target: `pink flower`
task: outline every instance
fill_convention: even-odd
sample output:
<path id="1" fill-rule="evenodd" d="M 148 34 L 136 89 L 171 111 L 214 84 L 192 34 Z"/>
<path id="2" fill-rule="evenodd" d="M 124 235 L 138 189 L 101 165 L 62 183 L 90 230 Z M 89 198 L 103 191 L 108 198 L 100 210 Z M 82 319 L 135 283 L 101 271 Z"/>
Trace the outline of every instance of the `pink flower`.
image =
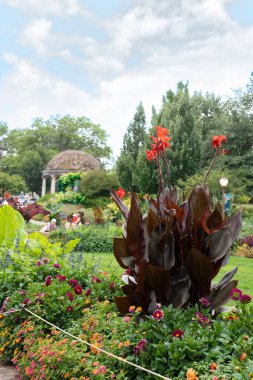
<path id="1" fill-rule="evenodd" d="M 42 258 L 42 260 L 44 264 L 48 264 L 49 263 L 49 259 L 47 258 Z"/>
<path id="2" fill-rule="evenodd" d="M 242 295 L 242 291 L 239 289 L 235 288 L 231 290 L 230 293 L 230 298 L 233 300 L 240 300 L 240 298 Z"/>
<path id="3" fill-rule="evenodd" d="M 143 350 L 143 348 L 144 350 L 147 344 L 148 343 L 146 339 L 142 339 L 138 342 L 137 346 Z"/>
<path id="4" fill-rule="evenodd" d="M 92 282 L 95 283 L 96 282 L 97 283 L 101 283 L 102 281 L 102 280 L 98 278 L 94 275 L 92 275 Z"/>
<path id="5" fill-rule="evenodd" d="M 65 281 L 66 280 L 66 276 L 59 274 L 57 274 L 56 278 L 61 282 Z"/>
<path id="6" fill-rule="evenodd" d="M 106 366 L 100 366 L 99 368 L 101 372 L 105 374 L 107 371 L 107 370 Z"/>
<path id="7" fill-rule="evenodd" d="M 152 317 L 154 319 L 157 321 L 161 321 L 159 320 L 163 319 L 164 315 L 163 311 L 160 309 L 156 309 L 153 314 Z"/>
<path id="8" fill-rule="evenodd" d="M 91 294 L 91 289 L 88 289 L 85 294 L 85 296 L 89 296 L 90 292 Z"/>
<path id="9" fill-rule="evenodd" d="M 203 297 L 199 299 L 199 301 L 204 307 L 208 307 L 210 304 L 207 298 L 205 297 Z"/>
<path id="10" fill-rule="evenodd" d="M 83 292 L 83 290 L 81 286 L 77 285 L 75 286 L 74 287 L 74 291 L 77 295 L 81 295 Z"/>
<path id="11" fill-rule="evenodd" d="M 29 298 L 25 298 L 23 302 L 23 304 L 27 305 L 25 304 L 31 304 L 31 302 Z"/>
<path id="12" fill-rule="evenodd" d="M 132 313 L 134 313 L 135 309 L 135 306 L 130 306 L 129 308 L 129 312 Z"/>
<path id="13" fill-rule="evenodd" d="M 56 263 L 55 264 L 54 262 L 53 267 L 58 268 L 60 268 L 60 264 Z"/>
<path id="14" fill-rule="evenodd" d="M 52 276 L 47 276 L 46 279 L 45 283 L 47 287 L 48 286 L 51 284 L 52 280 Z"/>
<path id="15" fill-rule="evenodd" d="M 129 316 L 125 316 L 124 319 L 124 321 L 128 323 L 131 319 L 131 317 Z"/>
<path id="16" fill-rule="evenodd" d="M 114 283 L 116 282 L 111 282 L 109 286 L 110 290 L 114 290 L 116 284 Z"/>
<path id="17" fill-rule="evenodd" d="M 38 268 L 39 267 L 42 265 L 42 261 L 40 260 L 38 260 L 36 264 Z"/>
<path id="18" fill-rule="evenodd" d="M 74 300 L 74 295 L 70 292 L 66 292 L 66 295 L 69 300 L 72 301 Z"/>
<path id="19" fill-rule="evenodd" d="M 68 312 L 72 312 L 73 311 L 73 307 L 72 306 L 68 306 L 70 307 L 67 307 L 66 311 Z"/>
<path id="20" fill-rule="evenodd" d="M 249 295 L 245 294 L 246 295 L 241 295 L 239 299 L 240 301 L 240 303 L 244 304 L 252 302 L 251 301 L 251 297 Z"/>

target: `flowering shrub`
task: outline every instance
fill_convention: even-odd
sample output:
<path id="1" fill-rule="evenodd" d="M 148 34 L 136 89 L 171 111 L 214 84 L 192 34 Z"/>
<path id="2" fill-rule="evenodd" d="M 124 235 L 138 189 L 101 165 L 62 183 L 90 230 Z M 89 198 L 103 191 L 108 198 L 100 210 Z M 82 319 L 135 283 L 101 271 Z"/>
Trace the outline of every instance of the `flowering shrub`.
<path id="1" fill-rule="evenodd" d="M 38 214 L 43 215 L 50 215 L 50 211 L 46 210 L 41 206 L 38 204 L 34 203 L 24 207 L 19 208 L 18 210 L 21 214 L 27 223 L 30 219 L 31 219 L 36 215 Z"/>
<path id="2" fill-rule="evenodd" d="M 202 186 L 195 186 L 189 197 L 179 204 L 177 189 L 172 189 L 170 178 L 170 171 L 165 150 L 170 147 L 167 129 L 156 126 L 156 136 L 151 136 L 152 142 L 151 150 L 146 151 L 148 160 L 155 160 L 158 170 L 160 179 L 157 199 L 149 199 L 149 213 L 143 217 L 138 199 L 132 192 L 130 210 L 121 200 L 115 191 L 111 190 L 112 197 L 126 220 L 124 228 L 123 237 L 114 239 L 114 254 L 120 266 L 126 270 L 124 278 L 126 284 L 122 287 L 125 297 L 115 297 L 119 311 L 125 315 L 130 305 L 141 306 L 145 314 L 153 314 L 157 302 L 167 305 L 171 304 L 176 307 L 199 304 L 199 299 L 205 297 L 214 313 L 224 302 L 228 301 L 230 290 L 237 285 L 237 281 L 231 279 L 236 272 L 237 268 L 226 274 L 216 286 L 211 287 L 211 282 L 228 259 L 230 250 L 239 233 L 242 223 L 242 217 L 240 212 L 226 220 L 222 219 L 221 211 L 217 205 L 213 211 L 211 207 L 210 196 L 206 181 L 218 155 L 228 153 L 220 147 L 226 140 L 225 136 L 214 136 L 212 142 L 214 149 L 214 156 L 210 166 L 205 175 Z M 162 169 L 162 164 L 165 169 L 165 175 Z"/>

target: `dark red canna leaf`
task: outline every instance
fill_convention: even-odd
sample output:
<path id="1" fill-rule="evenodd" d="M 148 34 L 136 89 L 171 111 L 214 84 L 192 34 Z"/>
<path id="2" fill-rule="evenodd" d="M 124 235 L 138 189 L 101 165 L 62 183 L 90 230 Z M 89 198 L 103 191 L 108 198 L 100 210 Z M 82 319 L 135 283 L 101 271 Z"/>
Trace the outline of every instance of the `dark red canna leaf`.
<path id="1" fill-rule="evenodd" d="M 128 251 L 125 238 L 114 238 L 113 249 L 114 251 L 114 255 L 116 259 L 122 268 L 126 269 L 135 267 L 134 266 L 134 260 L 132 256 L 130 256 Z"/>
<path id="2" fill-rule="evenodd" d="M 238 282 L 237 280 L 233 280 L 225 285 L 226 286 L 218 286 L 212 290 L 212 291 L 208 296 L 207 298 L 210 304 L 210 308 L 213 309 L 215 309 L 221 306 L 230 300 L 230 294 L 231 290 L 237 286 Z"/>
<path id="3" fill-rule="evenodd" d="M 197 248 L 193 247 L 190 252 L 185 262 L 186 268 L 189 274 L 193 285 L 199 288 L 199 292 L 200 296 L 207 294 L 210 292 L 213 267 L 211 261 L 200 251 Z"/>
<path id="4" fill-rule="evenodd" d="M 206 211 L 210 206 L 210 203 L 207 195 L 201 186 L 195 186 L 195 187 L 190 196 L 189 201 L 191 207 L 192 207 L 194 219 L 196 223 L 201 223 L 202 218 Z"/>
<path id="5" fill-rule="evenodd" d="M 131 305 L 131 297 L 127 296 L 115 296 L 114 299 L 116 304 L 119 311 L 122 315 L 126 315 L 128 312 Z"/>
<path id="6" fill-rule="evenodd" d="M 148 265 L 145 269 L 145 284 L 150 290 L 154 290 L 158 298 L 159 302 L 163 302 L 162 303 L 167 305 L 169 296 L 171 289 L 172 281 L 171 276 L 169 271 L 163 268 L 151 265 Z"/>

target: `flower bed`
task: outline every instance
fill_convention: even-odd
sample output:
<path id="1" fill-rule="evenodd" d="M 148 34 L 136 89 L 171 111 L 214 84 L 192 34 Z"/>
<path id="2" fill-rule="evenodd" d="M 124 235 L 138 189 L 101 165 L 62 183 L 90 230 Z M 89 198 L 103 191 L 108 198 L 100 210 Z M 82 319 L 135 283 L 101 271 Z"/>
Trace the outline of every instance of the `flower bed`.
<path id="1" fill-rule="evenodd" d="M 233 290 L 231 296 L 235 303 L 236 310 L 221 314 L 213 321 L 208 313 L 208 304 L 205 298 L 201 300 L 201 308 L 195 307 L 184 310 L 158 306 L 151 316 L 144 316 L 141 309 L 132 306 L 124 317 L 120 316 L 113 300 L 114 296 L 120 294 L 119 283 L 113 274 L 78 264 L 79 268 L 70 269 L 66 259 L 55 262 L 45 259 L 40 262 L 33 260 L 33 282 L 28 283 L 25 288 L 14 291 L 3 303 L 0 316 L 0 350 L 2 359 L 13 362 L 17 367 L 21 378 L 42 379 L 119 379 L 151 379 L 155 377 L 96 350 L 97 347 L 171 379 L 185 379 L 188 368 L 193 368 L 196 373 L 195 379 L 246 379 L 251 367 L 253 344 L 252 332 L 253 324 L 252 316 L 253 308 L 247 303 L 251 300 L 239 290 Z M 18 308 L 25 307 L 59 327 L 94 346 L 90 347 L 48 325 L 25 311 L 11 312 Z"/>

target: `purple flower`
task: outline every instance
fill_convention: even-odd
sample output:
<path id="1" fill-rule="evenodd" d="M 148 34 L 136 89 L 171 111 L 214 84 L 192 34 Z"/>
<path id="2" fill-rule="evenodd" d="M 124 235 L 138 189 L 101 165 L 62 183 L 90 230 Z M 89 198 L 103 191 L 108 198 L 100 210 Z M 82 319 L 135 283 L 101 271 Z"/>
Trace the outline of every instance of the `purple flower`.
<path id="1" fill-rule="evenodd" d="M 116 286 L 115 282 L 111 282 L 109 286 L 110 290 L 114 290 L 115 288 L 115 284 Z"/>
<path id="2" fill-rule="evenodd" d="M 211 306 L 210 305 L 210 304 L 207 298 L 205 297 L 203 297 L 199 299 L 199 302 L 205 307 Z"/>
<path id="3" fill-rule="evenodd" d="M 92 275 L 92 282 L 95 283 L 96 282 L 97 283 L 101 283 L 102 281 L 102 280 L 98 278 L 94 275 Z"/>
<path id="4" fill-rule="evenodd" d="M 60 264 L 56 263 L 54 263 L 53 266 L 55 268 L 60 268 Z"/>
<path id="5" fill-rule="evenodd" d="M 26 291 L 23 289 L 22 288 L 19 292 L 20 294 L 25 295 L 26 295 Z"/>
<path id="6" fill-rule="evenodd" d="M 147 344 L 148 343 L 146 339 L 142 339 L 138 342 L 137 346 L 143 350 L 143 348 L 144 350 Z"/>
<path id="7" fill-rule="evenodd" d="M 85 296 L 89 296 L 90 292 L 91 294 L 91 289 L 88 289 L 85 294 Z"/>
<path id="8" fill-rule="evenodd" d="M 39 267 L 42 265 L 42 261 L 40 260 L 38 260 L 36 264 L 38 268 Z"/>
<path id="9" fill-rule="evenodd" d="M 52 276 L 47 276 L 45 282 L 46 286 L 49 286 L 51 284 L 52 280 Z"/>
<path id="10" fill-rule="evenodd" d="M 78 281 L 74 279 L 70 279 L 69 282 L 69 284 L 73 287 L 77 285 L 78 285 Z"/>
<path id="11" fill-rule="evenodd" d="M 24 305 L 29 304 L 31 304 L 31 302 L 29 298 L 25 298 L 23 302 Z"/>
<path id="12" fill-rule="evenodd" d="M 133 351 L 135 355 L 140 355 L 138 354 L 142 351 L 141 347 L 137 346 L 134 346 L 133 349 Z"/>
<path id="13" fill-rule="evenodd" d="M 242 295 L 242 291 L 239 289 L 235 288 L 231 290 L 230 293 L 230 297 L 232 300 L 236 300 L 236 301 L 240 300 L 240 298 Z"/>
<path id="14" fill-rule="evenodd" d="M 245 294 L 240 296 L 240 301 L 242 304 L 246 304 L 251 302 L 251 297 L 249 295 Z"/>
<path id="15" fill-rule="evenodd" d="M 202 314 L 203 313 L 197 312 L 196 315 L 196 317 L 198 321 L 201 325 L 209 325 L 210 323 L 209 319 Z"/>
<path id="16" fill-rule="evenodd" d="M 47 258 L 42 258 L 42 260 L 44 264 L 48 264 L 49 263 L 49 259 Z"/>

